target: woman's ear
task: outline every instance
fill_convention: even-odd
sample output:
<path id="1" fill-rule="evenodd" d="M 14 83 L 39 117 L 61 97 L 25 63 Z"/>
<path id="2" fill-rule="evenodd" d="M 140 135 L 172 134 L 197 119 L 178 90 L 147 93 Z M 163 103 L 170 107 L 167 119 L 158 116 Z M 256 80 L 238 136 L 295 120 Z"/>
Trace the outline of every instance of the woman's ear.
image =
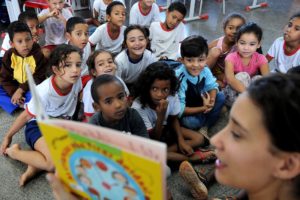
<path id="1" fill-rule="evenodd" d="M 274 172 L 274 176 L 280 179 L 287 179 L 285 180 L 291 179 L 299 175 L 300 173 L 300 153 L 284 153 L 284 155 L 281 155 L 278 165 L 275 170 Z"/>

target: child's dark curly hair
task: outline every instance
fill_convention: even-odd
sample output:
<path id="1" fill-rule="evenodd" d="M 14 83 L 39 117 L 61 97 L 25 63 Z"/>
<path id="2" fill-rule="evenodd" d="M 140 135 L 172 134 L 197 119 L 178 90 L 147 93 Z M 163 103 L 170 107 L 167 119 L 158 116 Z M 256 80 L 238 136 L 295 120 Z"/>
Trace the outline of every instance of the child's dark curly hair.
<path id="1" fill-rule="evenodd" d="M 64 67 L 64 65 L 65 61 L 69 54 L 70 54 L 74 52 L 80 53 L 79 54 L 82 59 L 82 54 L 80 49 L 74 46 L 66 44 L 62 44 L 62 45 L 57 46 L 53 51 L 50 56 L 49 60 L 50 72 L 53 73 L 52 70 L 52 66 L 56 66 L 58 68 L 60 67 L 60 63 L 62 63 Z"/>
<path id="2" fill-rule="evenodd" d="M 139 77 L 134 87 L 133 94 L 134 97 L 139 97 L 139 99 L 141 103 L 143 108 L 147 105 L 153 104 L 152 103 L 150 94 L 150 90 L 152 85 L 156 79 L 161 80 L 170 80 L 170 84 L 171 86 L 170 91 L 170 95 L 174 95 L 177 91 L 178 87 L 178 80 L 175 74 L 175 73 L 166 63 L 158 61 L 153 63 L 149 65 L 146 69 Z"/>

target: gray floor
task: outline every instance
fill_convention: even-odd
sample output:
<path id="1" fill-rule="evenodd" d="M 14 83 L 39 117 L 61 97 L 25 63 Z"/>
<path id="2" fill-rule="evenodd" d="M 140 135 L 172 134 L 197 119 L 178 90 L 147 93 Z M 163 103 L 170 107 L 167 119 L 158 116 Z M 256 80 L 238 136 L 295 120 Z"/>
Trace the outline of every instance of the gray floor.
<path id="1" fill-rule="evenodd" d="M 300 0 L 268 0 L 269 7 L 265 8 L 261 8 L 248 12 L 244 11 L 245 6 L 252 4 L 252 0 L 226 0 L 226 14 L 233 12 L 239 12 L 245 15 L 249 21 L 257 22 L 264 29 L 264 38 L 263 36 L 262 46 L 265 53 L 276 38 L 282 35 L 284 26 L 287 22 L 289 17 L 295 12 L 300 10 Z M 21 163 L 2 156 L 0 158 L 0 200 L 17 200 L 22 199 L 27 200 L 41 199 L 45 200 L 49 199 L 53 199 L 51 192 L 45 179 L 45 174 L 42 174 L 28 183 L 25 187 L 21 188 L 18 187 L 18 179 L 24 170 L 26 166 Z M 187 23 L 186 26 L 189 34 L 201 34 L 209 41 L 222 35 L 222 21 L 224 17 L 222 13 L 222 4 L 214 0 L 204 1 L 203 12 L 209 13 L 209 20 L 199 20 Z M 193 199 L 189 192 L 189 189 L 178 175 L 177 171 L 174 171 L 168 181 L 168 185 L 174 198 L 179 200 L 184 199 Z M 17 115 L 11 116 L 7 115 L 4 111 L 0 109 L 0 143 L 3 136 L 15 119 Z M 214 186 L 209 189 L 209 197 L 217 196 L 220 197 L 224 194 L 235 194 L 237 190 L 215 184 Z M 215 127 L 210 130 L 210 134 L 213 134 L 224 126 L 226 122 L 226 118 L 227 114 L 224 114 Z M 20 143 L 23 147 L 28 148 L 24 141 L 23 131 L 21 131 L 13 138 L 13 143 Z M 203 168 L 207 170 L 213 167 L 211 165 L 206 166 L 200 165 L 196 165 L 195 168 Z M 158 4 L 163 4 L 164 1 L 158 0 Z M 127 5 L 130 3 L 127 0 Z M 200 5 L 198 2 L 196 6 Z"/>

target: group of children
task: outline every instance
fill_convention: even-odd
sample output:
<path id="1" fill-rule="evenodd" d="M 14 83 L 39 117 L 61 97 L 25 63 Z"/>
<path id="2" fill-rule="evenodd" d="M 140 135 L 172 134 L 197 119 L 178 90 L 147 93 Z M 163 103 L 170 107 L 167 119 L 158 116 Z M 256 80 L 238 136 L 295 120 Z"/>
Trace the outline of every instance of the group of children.
<path id="1" fill-rule="evenodd" d="M 230 107 L 240 93 L 246 90 L 251 81 L 266 75 L 270 72 L 268 62 L 275 59 L 275 70 L 284 73 L 289 69 L 300 65 L 300 34 L 298 29 L 300 25 L 300 13 L 291 17 L 284 31 L 284 36 L 276 40 L 265 57 L 261 52 L 262 29 L 255 23 L 247 21 L 242 15 L 235 13 L 228 15 L 224 22 L 224 35 L 208 44 L 202 36 L 190 36 L 185 39 L 183 20 L 186 14 L 185 5 L 179 2 L 174 2 L 167 8 L 165 21 L 160 22 L 157 5 L 151 0 L 140 0 L 131 8 L 129 26 L 124 26 L 126 15 L 126 7 L 121 1 L 95 0 L 93 11 L 94 20 L 98 26 L 89 37 L 89 26 L 85 20 L 80 17 L 72 17 L 72 13 L 65 5 L 64 0 L 48 0 L 49 8 L 44 10 L 37 16 L 28 11 L 21 13 L 18 21 L 11 23 L 8 29 L 8 33 L 2 45 L 3 54 L 0 78 L 0 107 L 11 115 L 18 107 L 25 108 L 2 139 L 0 152 L 29 165 L 26 171 L 20 178 L 20 185 L 24 185 L 26 181 L 41 170 L 51 171 L 54 167 L 48 150 L 35 120 L 36 111 L 28 87 L 25 67 L 28 66 L 32 73 L 40 96 L 47 114 L 53 118 L 77 119 L 76 112 L 79 106 L 79 101 L 83 102 L 83 110 L 86 119 L 90 123 L 164 142 L 168 145 L 167 161 L 178 161 L 203 162 L 215 159 L 214 149 L 206 148 L 210 143 L 206 132 L 217 120 L 224 104 Z M 21 150 L 18 144 L 10 145 L 12 137 L 25 125 L 25 138 L 32 150 Z M 45 30 L 45 45 L 40 48 L 37 27 L 39 23 L 43 23 Z M 179 62 L 175 70 L 170 66 L 169 62 Z"/>

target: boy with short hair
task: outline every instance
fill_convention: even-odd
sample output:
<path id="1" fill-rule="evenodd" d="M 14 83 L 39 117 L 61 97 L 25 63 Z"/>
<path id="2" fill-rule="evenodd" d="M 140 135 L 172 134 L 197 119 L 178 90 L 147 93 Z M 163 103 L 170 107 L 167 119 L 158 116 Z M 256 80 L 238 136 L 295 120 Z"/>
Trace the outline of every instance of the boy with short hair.
<path id="1" fill-rule="evenodd" d="M 178 56 L 179 44 L 185 37 L 184 31 L 185 31 L 184 25 L 182 22 L 187 12 L 185 7 L 183 3 L 177 2 L 172 2 L 168 8 L 166 14 L 166 18 L 164 22 L 155 22 L 151 23 L 150 28 L 150 34 L 149 38 L 151 42 L 151 48 L 157 59 L 164 58 L 176 60 Z"/>
<path id="2" fill-rule="evenodd" d="M 67 43 L 73 46 L 75 46 L 82 50 L 82 69 L 81 74 L 82 76 L 87 75 L 89 74 L 88 67 L 86 63 L 91 53 L 91 47 L 89 42 L 88 41 L 88 25 L 86 21 L 82 18 L 80 17 L 72 17 L 67 21 L 66 28 L 66 33 Z"/>
<path id="3" fill-rule="evenodd" d="M 92 117 L 89 122 L 89 123 L 129 133 L 143 137 L 148 138 L 148 133 L 142 118 L 135 109 L 128 107 L 125 89 L 121 82 L 116 76 L 107 74 L 103 74 L 95 78 L 91 88 L 92 97 L 94 101 L 93 105 L 96 112 Z"/>
<path id="4" fill-rule="evenodd" d="M 15 21 L 8 26 L 8 31 L 12 48 L 7 51 L 6 52 L 3 58 L 3 61 L 0 73 L 0 105 L 4 110 L 10 114 L 19 107 L 23 107 L 24 103 L 28 102 L 31 97 L 27 81 L 27 77 L 25 72 L 25 68 L 27 64 L 33 75 L 34 79 L 37 84 L 41 83 L 45 79 L 46 67 L 47 62 L 42 53 L 39 45 L 33 42 L 32 35 L 30 30 L 28 26 L 23 22 Z"/>
<path id="5" fill-rule="evenodd" d="M 152 22 L 159 21 L 160 21 L 160 17 L 159 8 L 157 4 L 156 4 L 154 0 L 140 0 L 134 4 L 130 10 L 130 13 L 129 24 L 137 24 L 149 28 Z"/>
<path id="6" fill-rule="evenodd" d="M 23 22 L 28 26 L 31 31 L 32 37 L 34 42 L 39 42 L 38 30 L 39 22 L 36 13 L 28 10 L 29 11 L 22 12 L 18 17 L 18 21 Z M 5 52 L 11 48 L 10 42 L 9 35 L 7 32 L 3 40 L 0 53 L 0 60 L 2 60 L 3 55 L 4 57 Z M 1 66 L 1 61 L 0 63 L 0 68 Z"/>
<path id="7" fill-rule="evenodd" d="M 200 36 L 191 36 L 183 40 L 181 47 L 182 64 L 176 71 L 176 75 L 180 81 L 180 85 L 178 93 L 181 105 L 181 111 L 179 115 L 181 118 L 181 124 L 186 127 L 197 131 L 200 127 L 206 127 L 199 131 L 205 135 L 207 134 L 207 130 L 206 126 L 209 127 L 213 125 L 217 120 L 225 100 L 224 94 L 218 91 L 218 85 L 215 78 L 206 64 L 208 52 L 208 46 L 206 40 Z"/>

